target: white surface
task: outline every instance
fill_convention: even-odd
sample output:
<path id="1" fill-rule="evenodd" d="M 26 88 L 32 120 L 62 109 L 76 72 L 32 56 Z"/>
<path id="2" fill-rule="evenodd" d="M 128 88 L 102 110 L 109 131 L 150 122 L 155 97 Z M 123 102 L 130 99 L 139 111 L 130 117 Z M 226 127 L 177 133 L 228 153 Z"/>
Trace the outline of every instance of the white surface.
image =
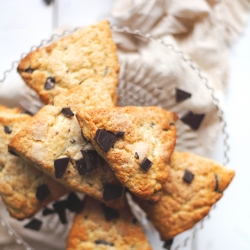
<path id="1" fill-rule="evenodd" d="M 204 229 L 198 233 L 196 240 L 190 249 L 197 250 L 233 250 L 237 249 L 246 250 L 250 249 L 250 201 L 248 192 L 250 189 L 250 152 L 248 152 L 250 145 L 250 131 L 249 127 L 250 115 L 250 29 L 250 22 L 243 35 L 235 45 L 232 50 L 230 60 L 231 67 L 227 93 L 226 94 L 226 118 L 228 125 L 228 130 L 230 137 L 230 164 L 236 171 L 236 176 L 232 184 L 225 193 L 224 197 L 218 203 L 216 210 L 212 211 L 211 219 L 205 223 Z M 40 0 L 10 0 L 8 1 L 1 1 L 0 14 L 0 78 L 2 78 L 3 71 L 9 68 L 12 61 L 17 60 L 23 52 L 28 52 L 31 46 L 39 44 L 42 39 L 47 38 L 52 32 L 52 28 L 55 23 L 52 18 L 53 10 L 53 6 L 47 6 Z M 109 16 L 109 11 L 111 4 L 111 0 L 93 0 L 89 1 L 75 0 L 59 0 L 59 12 L 58 25 L 82 26 L 103 18 Z M 216 150 L 223 150 L 219 145 Z"/>

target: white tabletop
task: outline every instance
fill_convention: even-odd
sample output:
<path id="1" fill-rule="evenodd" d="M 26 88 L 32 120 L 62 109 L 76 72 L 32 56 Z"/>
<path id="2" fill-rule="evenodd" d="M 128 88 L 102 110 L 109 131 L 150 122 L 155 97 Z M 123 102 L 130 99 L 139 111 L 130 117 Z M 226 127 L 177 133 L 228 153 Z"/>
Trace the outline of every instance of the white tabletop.
<path id="1" fill-rule="evenodd" d="M 211 212 L 211 218 L 204 224 L 204 228 L 198 232 L 195 240 L 185 249 L 200 250 L 220 250 L 224 249 L 231 250 L 239 249 L 244 250 L 250 249 L 250 200 L 248 192 L 250 188 L 250 105 L 250 21 L 243 34 L 232 48 L 230 55 L 230 68 L 228 86 L 225 94 L 226 98 L 225 113 L 228 126 L 227 130 L 230 136 L 229 140 L 230 146 L 230 161 L 229 165 L 236 170 L 236 174 L 235 178 L 230 186 L 226 191 L 223 197 L 218 203 L 216 209 Z M 38 45 L 42 39 L 49 37 L 56 28 L 64 26 L 74 27 L 87 25 L 104 18 L 110 18 L 111 0 L 93 0 L 89 1 L 73 0 L 64 0 L 56 1 L 57 9 L 51 5 L 47 7 L 42 0 L 10 0 L 8 1 L 1 1 L 0 14 L 0 78 L 2 78 L 3 72 L 8 69 L 13 61 L 18 60 L 23 52 L 28 52 L 32 45 Z M 215 150 L 223 150 L 220 144 Z"/>

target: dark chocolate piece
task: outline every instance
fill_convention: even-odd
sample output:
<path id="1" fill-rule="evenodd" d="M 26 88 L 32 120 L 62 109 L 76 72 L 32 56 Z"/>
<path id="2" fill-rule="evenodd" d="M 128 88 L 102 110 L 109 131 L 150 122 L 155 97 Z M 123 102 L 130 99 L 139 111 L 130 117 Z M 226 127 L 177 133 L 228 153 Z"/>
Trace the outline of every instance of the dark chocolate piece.
<path id="1" fill-rule="evenodd" d="M 119 131 L 114 134 L 114 135 L 119 138 L 119 137 L 123 137 L 125 133 L 126 132 Z"/>
<path id="2" fill-rule="evenodd" d="M 9 146 L 8 147 L 8 152 L 13 155 L 15 156 L 19 156 L 20 155 L 16 154 L 14 150 Z"/>
<path id="3" fill-rule="evenodd" d="M 139 159 L 139 156 L 137 152 L 135 152 L 135 158 L 138 159 Z"/>
<path id="4" fill-rule="evenodd" d="M 138 220 L 135 218 L 133 218 L 132 222 L 135 226 L 137 224 Z"/>
<path id="5" fill-rule="evenodd" d="M 102 205 L 104 214 L 106 221 L 111 221 L 109 220 L 115 219 L 119 217 L 119 213 L 115 210 L 109 207 L 108 207 L 104 204 Z"/>
<path id="6" fill-rule="evenodd" d="M 4 132 L 7 134 L 11 134 L 12 130 L 11 128 L 7 126 L 3 126 L 4 128 Z"/>
<path id="7" fill-rule="evenodd" d="M 219 188 L 219 181 L 218 176 L 219 175 L 215 174 L 215 181 L 216 183 L 214 191 L 220 193 Z"/>
<path id="8" fill-rule="evenodd" d="M 87 169 L 85 160 L 83 157 L 75 161 L 76 165 L 79 175 L 84 175 L 88 173 L 88 169 Z"/>
<path id="9" fill-rule="evenodd" d="M 55 1 L 53 0 L 43 0 L 47 6 L 48 5 L 49 5 Z"/>
<path id="10" fill-rule="evenodd" d="M 188 125 L 194 130 L 198 130 L 205 115 L 206 114 L 195 114 L 191 111 L 190 111 L 184 115 L 180 120 L 184 123 Z"/>
<path id="11" fill-rule="evenodd" d="M 47 185 L 45 184 L 41 184 L 43 185 L 38 186 L 36 192 L 36 198 L 40 201 L 44 201 L 51 193 Z"/>
<path id="12" fill-rule="evenodd" d="M 24 71 L 31 74 L 32 74 L 34 70 L 35 69 L 33 69 L 29 67 Z"/>
<path id="13" fill-rule="evenodd" d="M 101 244 L 110 246 L 114 246 L 114 244 L 110 242 L 107 242 L 104 240 L 99 239 L 101 240 L 95 240 L 95 244 Z"/>
<path id="14" fill-rule="evenodd" d="M 171 246 L 173 243 L 173 239 L 173 238 L 166 241 L 165 242 L 163 246 L 165 249 L 170 250 Z"/>
<path id="15" fill-rule="evenodd" d="M 57 213 L 62 224 L 66 224 L 67 223 L 66 212 L 66 202 L 67 204 L 66 200 L 60 200 L 62 201 L 58 201 L 53 204 L 53 206 L 56 212 Z"/>
<path id="16" fill-rule="evenodd" d="M 70 108 L 62 108 L 61 112 L 62 112 L 65 116 L 70 117 L 74 116 L 74 114 Z"/>
<path id="17" fill-rule="evenodd" d="M 186 169 L 183 177 L 183 180 L 188 183 L 191 183 L 194 177 L 194 175 L 191 171 L 187 170 Z"/>
<path id="18" fill-rule="evenodd" d="M 48 208 L 44 208 L 44 209 L 42 213 L 43 216 L 45 216 L 55 213 L 55 210 L 50 209 Z"/>
<path id="19" fill-rule="evenodd" d="M 114 199 L 118 198 L 122 195 L 123 187 L 121 186 L 119 186 L 115 184 L 105 184 L 103 188 L 103 197 L 105 201 L 113 200 Z"/>
<path id="20" fill-rule="evenodd" d="M 98 154 L 95 150 L 81 150 L 81 152 L 85 160 L 86 166 L 86 167 L 88 171 L 93 170 L 97 168 L 97 164 Z"/>
<path id="21" fill-rule="evenodd" d="M 63 158 L 59 158 L 55 160 L 54 160 L 55 176 L 57 178 L 62 178 L 62 176 L 63 176 L 65 172 L 67 167 L 70 160 L 70 157 L 65 157 Z"/>
<path id="22" fill-rule="evenodd" d="M 139 167 L 141 167 L 146 171 L 148 171 L 152 165 L 153 164 L 149 159 L 145 157 L 139 165 L 141 166 Z"/>
<path id="23" fill-rule="evenodd" d="M 54 88 L 55 84 L 55 78 L 53 77 L 48 77 L 45 83 L 44 88 L 46 90 L 50 90 Z"/>
<path id="24" fill-rule="evenodd" d="M 94 139 L 95 139 L 98 144 L 102 149 L 104 152 L 108 152 L 110 150 L 114 143 L 116 139 L 116 137 L 110 133 L 104 130 L 98 129 L 96 133 L 96 135 Z"/>
<path id="25" fill-rule="evenodd" d="M 72 193 L 69 194 L 66 201 L 66 208 L 73 212 L 77 212 L 77 213 L 81 211 L 83 207 L 83 203 L 82 202 L 77 195 L 78 194 L 76 194 L 72 192 Z"/>
<path id="26" fill-rule="evenodd" d="M 38 231 L 39 231 L 42 225 L 42 221 L 39 220 L 35 218 L 33 219 L 23 227 L 29 229 L 33 230 Z"/>
<path id="27" fill-rule="evenodd" d="M 189 98 L 191 98 L 192 95 L 189 93 L 180 89 L 176 88 L 176 96 L 175 94 L 176 102 L 178 103 L 183 101 Z"/>

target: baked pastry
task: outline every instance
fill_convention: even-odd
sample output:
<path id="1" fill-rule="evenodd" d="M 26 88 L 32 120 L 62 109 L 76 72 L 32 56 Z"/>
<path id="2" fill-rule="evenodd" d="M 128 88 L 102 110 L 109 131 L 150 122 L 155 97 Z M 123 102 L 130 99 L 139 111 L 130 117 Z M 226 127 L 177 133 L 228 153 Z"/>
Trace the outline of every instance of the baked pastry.
<path id="1" fill-rule="evenodd" d="M 86 197 L 84 201 L 83 211 L 79 214 L 77 214 L 75 218 L 67 240 L 67 250 L 103 250 L 114 249 L 125 250 L 129 249 L 138 250 L 152 250 L 139 224 L 136 219 L 132 214 L 128 206 L 125 209 L 118 211 L 111 209 L 90 197 Z"/>
<path id="2" fill-rule="evenodd" d="M 136 197 L 134 197 L 141 207 L 146 212 L 148 217 L 153 223 L 159 232 L 162 240 L 168 240 L 180 233 L 194 226 L 194 225 L 208 214 L 213 204 L 217 202 L 222 197 L 223 193 L 234 177 L 234 170 L 224 167 L 213 161 L 196 155 L 191 153 L 175 152 L 171 155 L 170 168 L 170 174 L 163 188 L 163 195 L 161 199 L 158 203 L 152 205 Z"/>
<path id="3" fill-rule="evenodd" d="M 144 199 L 149 200 L 156 201 L 160 199 L 160 192 L 163 184 L 167 180 L 169 171 L 169 159 L 174 149 L 176 140 L 176 128 L 175 123 L 178 116 L 159 107 L 131 107 L 123 107 L 107 109 L 82 109 L 77 112 L 77 118 L 83 133 L 86 138 L 90 140 L 100 155 L 106 160 L 113 170 L 118 180 L 130 190 L 134 194 Z"/>
<path id="4" fill-rule="evenodd" d="M 74 114 L 78 108 L 109 107 L 113 107 L 113 103 L 110 95 L 103 80 L 96 78 L 95 80 L 91 79 L 87 79 L 80 85 L 76 86 L 54 98 L 54 105 L 46 105 L 33 117 L 31 122 L 13 138 L 9 146 L 16 153 L 26 160 L 58 181 L 75 191 L 85 193 L 98 199 L 106 202 L 110 205 L 118 206 L 122 196 L 123 189 L 110 168 L 98 155 L 91 144 L 82 137 L 80 127 Z M 112 189 L 117 189 L 117 195 L 108 199 L 103 199 L 104 191 L 112 193 L 107 191 L 110 185 L 114 185 Z"/>
<path id="5" fill-rule="evenodd" d="M 21 61 L 18 67 L 18 71 L 26 83 L 39 94 L 42 101 L 46 104 L 50 103 L 57 94 L 64 92 L 73 86 L 81 84 L 84 80 L 98 76 L 107 79 L 105 83 L 111 94 L 112 98 L 115 104 L 117 98 L 116 93 L 116 86 L 118 82 L 119 63 L 116 51 L 116 46 L 113 41 L 110 27 L 108 21 L 104 20 L 90 26 L 82 28 L 50 45 L 46 47 L 40 48 L 29 54 Z"/>
<path id="6" fill-rule="evenodd" d="M 18 219 L 22 219 L 30 217 L 38 211 L 42 207 L 52 201 L 56 200 L 60 197 L 68 192 L 66 188 L 54 180 L 19 157 L 8 152 L 8 144 L 15 134 L 29 123 L 32 117 L 26 114 L 21 114 L 18 108 L 11 109 L 1 106 L 0 107 L 0 194 L 11 216 Z"/>

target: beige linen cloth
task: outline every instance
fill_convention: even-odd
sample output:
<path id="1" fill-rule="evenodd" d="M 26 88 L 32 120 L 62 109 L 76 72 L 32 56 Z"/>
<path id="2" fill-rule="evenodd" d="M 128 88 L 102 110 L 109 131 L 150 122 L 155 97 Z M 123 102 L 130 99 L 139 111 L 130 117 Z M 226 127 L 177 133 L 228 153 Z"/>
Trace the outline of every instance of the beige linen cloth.
<path id="1" fill-rule="evenodd" d="M 175 48 L 184 52 L 195 62 L 209 80 L 209 85 L 214 89 L 223 109 L 223 97 L 228 75 L 228 56 L 230 47 L 242 31 L 247 20 L 250 7 L 250 0 L 146 0 L 115 0 L 113 4 L 112 15 L 121 26 L 126 26 L 133 30 L 137 29 L 146 34 L 149 33 L 154 36 L 162 39 L 168 44 L 172 44 Z M 119 59 L 121 63 L 121 79 L 133 79 L 147 73 L 152 79 L 156 79 L 162 87 L 166 99 L 173 99 L 173 93 L 169 93 L 163 84 L 169 84 L 191 92 L 195 90 L 191 99 L 179 105 L 176 111 L 181 113 L 181 109 L 190 110 L 197 113 L 204 113 L 208 114 L 201 130 L 195 132 L 189 131 L 195 145 L 207 144 L 201 148 L 190 145 L 191 150 L 202 155 L 209 155 L 218 132 L 221 127 L 209 92 L 199 78 L 197 78 L 197 74 L 184 64 L 177 55 L 169 51 L 165 51 L 163 47 L 153 42 L 148 42 L 141 45 L 140 41 L 136 41 L 130 36 L 114 32 L 114 38 L 119 48 Z M 23 229 L 21 225 L 12 220 L 11 225 L 22 237 L 30 242 L 35 249 L 64 249 L 63 241 L 58 238 L 49 237 L 45 232 L 38 233 Z M 0 225 L 0 250 L 15 250 L 24 249 L 22 245 L 16 244 L 14 237 L 9 235 Z M 187 145 L 179 141 L 178 149 L 185 149 Z M 164 78 L 157 78 L 159 71 Z M 160 60 L 160 67 L 154 67 Z M 144 69 L 141 65 L 147 65 Z"/>

